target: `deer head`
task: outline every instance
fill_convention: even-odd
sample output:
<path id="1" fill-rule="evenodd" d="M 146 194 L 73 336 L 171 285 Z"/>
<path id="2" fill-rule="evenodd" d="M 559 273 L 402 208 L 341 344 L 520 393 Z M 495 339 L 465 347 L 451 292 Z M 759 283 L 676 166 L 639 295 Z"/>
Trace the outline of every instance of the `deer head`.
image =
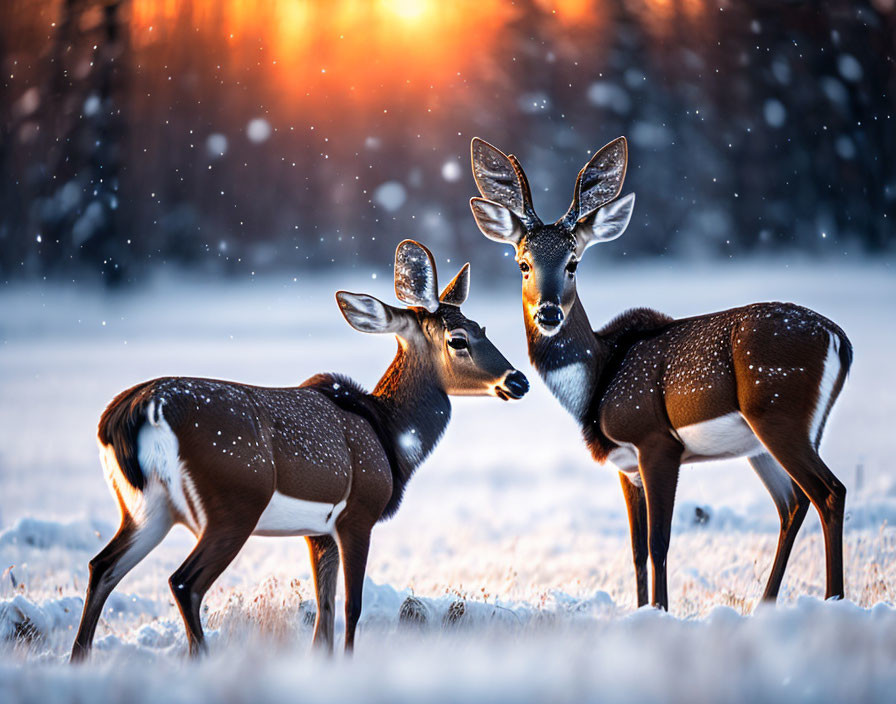
<path id="1" fill-rule="evenodd" d="M 351 326 L 362 332 L 395 334 L 404 350 L 429 363 L 428 367 L 437 376 L 440 387 L 449 395 L 494 395 L 504 400 L 521 398 L 528 391 L 528 383 L 524 375 L 513 367 L 486 336 L 485 329 L 463 315 L 460 309 L 469 292 L 470 266 L 465 264 L 442 292 L 438 294 L 437 273 L 433 256 L 427 248 L 412 240 L 405 240 L 398 245 L 395 256 L 395 296 L 408 307 L 401 308 L 389 305 L 370 295 L 340 291 L 336 295 L 342 313 Z"/>
<path id="2" fill-rule="evenodd" d="M 631 218 L 635 197 L 633 193 L 619 199 L 627 165 L 627 142 L 623 136 L 600 149 L 578 174 L 572 202 L 566 214 L 553 224 L 544 224 L 535 213 L 528 181 L 517 158 L 507 155 L 481 139 L 474 138 L 471 147 L 474 178 L 482 197 L 471 198 L 470 204 L 478 226 L 484 235 L 490 239 L 513 246 L 523 278 L 523 297 L 525 313 L 542 335 L 551 336 L 559 331 L 576 298 L 575 272 L 584 251 L 593 244 L 613 240 L 624 232 Z"/>

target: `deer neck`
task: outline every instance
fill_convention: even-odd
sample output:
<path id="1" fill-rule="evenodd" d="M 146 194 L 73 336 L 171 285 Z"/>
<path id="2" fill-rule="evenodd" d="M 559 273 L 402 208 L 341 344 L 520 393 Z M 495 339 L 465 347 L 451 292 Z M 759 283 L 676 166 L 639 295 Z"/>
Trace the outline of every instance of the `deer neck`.
<path id="1" fill-rule="evenodd" d="M 570 313 L 558 332 L 552 336 L 543 335 L 529 315 L 525 315 L 525 320 L 530 361 L 539 373 L 552 393 L 572 416 L 581 422 L 588 410 L 592 394 L 608 354 L 606 347 L 594 332 L 577 293 Z"/>
<path id="2" fill-rule="evenodd" d="M 397 354 L 392 363 L 376 386 L 372 394 L 382 408 L 382 414 L 387 431 L 394 445 L 400 481 L 406 482 L 439 441 L 450 419 L 451 409 L 449 398 L 439 382 L 439 375 L 427 355 L 416 353 L 409 347 L 409 343 L 400 340 Z"/>

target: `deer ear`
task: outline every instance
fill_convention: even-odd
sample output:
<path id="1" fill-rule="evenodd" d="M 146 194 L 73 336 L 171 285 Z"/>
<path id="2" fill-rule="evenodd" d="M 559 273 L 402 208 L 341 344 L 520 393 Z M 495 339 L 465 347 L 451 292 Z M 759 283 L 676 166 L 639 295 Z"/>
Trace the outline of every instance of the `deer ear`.
<path id="1" fill-rule="evenodd" d="M 471 158 L 475 182 L 482 196 L 493 201 L 499 202 L 517 213 L 522 214 L 525 208 L 523 186 L 509 157 L 494 146 L 477 137 L 471 141 Z"/>
<path id="2" fill-rule="evenodd" d="M 626 174 L 628 157 L 626 137 L 620 137 L 601 148 L 582 170 L 578 186 L 579 218 L 583 217 L 618 197 Z"/>
<path id="3" fill-rule="evenodd" d="M 604 206 L 585 218 L 576 225 L 574 232 L 577 245 L 577 254 L 581 255 L 590 245 L 600 242 L 607 242 L 615 239 L 622 235 L 626 229 L 632 216 L 635 200 L 635 194 L 631 193 Z"/>
<path id="4" fill-rule="evenodd" d="M 627 168 L 628 153 L 626 137 L 619 137 L 599 150 L 578 174 L 574 190 L 573 200 L 567 212 L 560 221 L 570 228 L 603 206 L 617 198 L 621 191 Z"/>
<path id="5" fill-rule="evenodd" d="M 515 246 L 519 243 L 524 233 L 524 227 L 520 220 L 510 209 L 496 202 L 480 198 L 471 198 L 470 205 L 476 222 L 481 232 L 488 238 L 494 241 Z"/>
<path id="6" fill-rule="evenodd" d="M 470 280 L 470 264 L 466 263 L 452 280 L 445 288 L 440 295 L 440 301 L 443 303 L 457 306 L 461 306 L 467 298 L 469 292 Z"/>
<path id="7" fill-rule="evenodd" d="M 384 303 L 372 296 L 364 294 L 357 294 L 344 291 L 337 291 L 336 297 L 340 310 L 349 324 L 358 331 L 369 333 L 398 333 L 404 328 L 406 311 L 396 308 Z"/>
<path id="8" fill-rule="evenodd" d="M 510 210 L 526 227 L 531 229 L 542 224 L 535 213 L 528 181 L 519 161 L 515 156 L 506 154 L 479 138 L 474 138 L 471 143 L 471 157 L 474 179 L 481 196 L 485 199 L 499 204 Z"/>
<path id="9" fill-rule="evenodd" d="M 439 304 L 436 267 L 433 256 L 429 250 L 418 242 L 409 239 L 401 242 L 396 249 L 394 274 L 396 297 L 407 305 L 422 307 L 432 313 L 437 311 Z"/>

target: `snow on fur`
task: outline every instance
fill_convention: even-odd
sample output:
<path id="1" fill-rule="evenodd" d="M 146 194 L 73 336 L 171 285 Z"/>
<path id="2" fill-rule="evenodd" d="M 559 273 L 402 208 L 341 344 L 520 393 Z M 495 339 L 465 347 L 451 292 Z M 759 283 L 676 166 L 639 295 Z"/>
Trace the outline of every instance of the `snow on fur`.
<path id="1" fill-rule="evenodd" d="M 773 559 L 778 517 L 767 494 L 744 460 L 688 467 L 681 473 L 669 559 L 671 614 L 634 609 L 634 580 L 624 507 L 615 473 L 592 462 L 574 423 L 533 373 L 531 394 L 520 404 L 499 404 L 492 399 L 459 399 L 443 442 L 410 482 L 401 513 L 375 529 L 355 658 L 325 660 L 309 652 L 315 606 L 306 546 L 302 540 L 252 538 L 206 598 L 211 657 L 185 665 L 185 637 L 166 582 L 194 545 L 191 534 L 179 527 L 114 591 L 103 614 L 91 663 L 75 669 L 63 665 L 80 617 L 89 560 L 112 537 L 119 517 L 97 461 L 95 440 L 98 415 L 118 390 L 163 373 L 191 374 L 272 385 L 297 384 L 318 371 L 339 370 L 370 386 L 393 357 L 395 341 L 370 335 L 361 346 L 332 301 L 332 288 L 369 289 L 369 278 L 357 273 L 283 282 L 271 279 L 246 284 L 164 280 L 123 300 L 53 285 L 7 286 L 0 292 L 0 659 L 0 690 L 7 701 L 284 701 L 508 701 L 887 701 L 896 687 L 896 474 L 891 463 L 896 380 L 890 357 L 896 344 L 896 280 L 886 264 L 795 264 L 783 261 L 698 267 L 604 267 L 597 256 L 583 265 L 579 286 L 596 326 L 629 307 L 650 306 L 679 317 L 756 300 L 794 300 L 839 321 L 855 345 L 855 364 L 822 443 L 822 455 L 849 488 L 845 534 L 846 602 L 824 603 L 822 535 L 811 512 L 792 553 L 778 607 L 754 609 Z M 509 359 L 525 371 L 526 354 L 516 281 L 479 279 L 474 262 L 472 296 L 466 305 Z"/>

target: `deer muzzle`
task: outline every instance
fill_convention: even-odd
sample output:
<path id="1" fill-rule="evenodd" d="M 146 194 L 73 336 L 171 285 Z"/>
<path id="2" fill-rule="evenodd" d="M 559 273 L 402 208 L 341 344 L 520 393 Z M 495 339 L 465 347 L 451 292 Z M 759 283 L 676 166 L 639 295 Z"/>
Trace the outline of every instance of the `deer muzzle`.
<path id="1" fill-rule="evenodd" d="M 500 383 L 495 388 L 495 394 L 504 401 L 512 399 L 517 400 L 523 397 L 529 391 L 529 383 L 523 373 L 517 370 L 514 370 L 507 373 Z"/>
<path id="2" fill-rule="evenodd" d="M 534 317 L 536 323 L 546 334 L 552 334 L 558 330 L 563 321 L 564 317 L 563 311 L 561 307 L 553 303 L 543 303 L 537 310 Z"/>

